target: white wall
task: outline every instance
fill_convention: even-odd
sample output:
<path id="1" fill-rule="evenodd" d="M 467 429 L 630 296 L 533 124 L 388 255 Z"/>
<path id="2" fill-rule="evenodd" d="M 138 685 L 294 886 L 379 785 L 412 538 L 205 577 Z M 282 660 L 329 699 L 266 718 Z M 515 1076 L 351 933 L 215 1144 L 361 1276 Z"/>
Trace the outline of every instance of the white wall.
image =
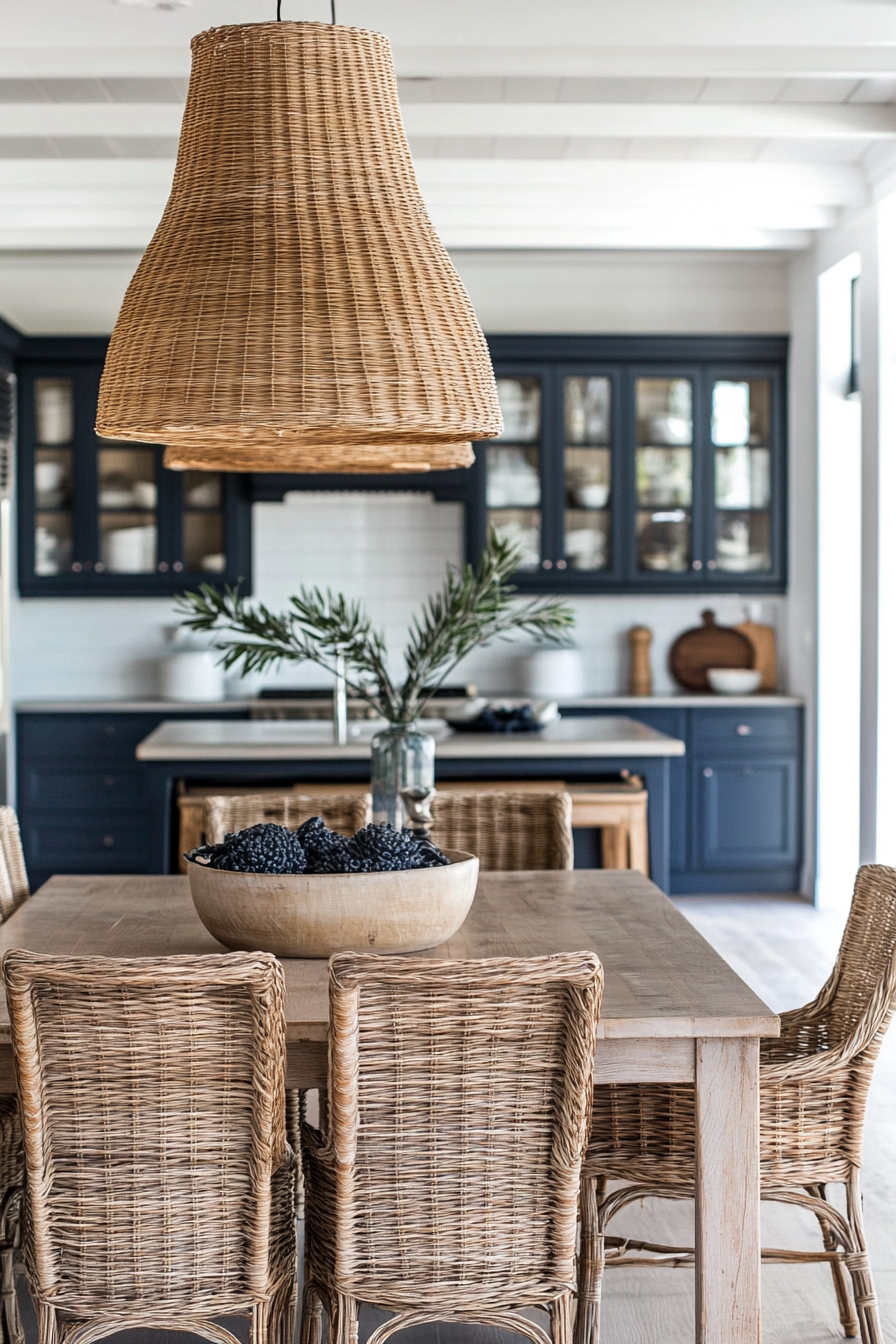
<path id="1" fill-rule="evenodd" d="M 484 328 L 489 332 L 720 333 L 785 333 L 790 329 L 787 299 L 787 255 L 771 252 L 627 252 L 504 252 L 460 251 L 453 253 L 454 262 L 470 294 Z"/>

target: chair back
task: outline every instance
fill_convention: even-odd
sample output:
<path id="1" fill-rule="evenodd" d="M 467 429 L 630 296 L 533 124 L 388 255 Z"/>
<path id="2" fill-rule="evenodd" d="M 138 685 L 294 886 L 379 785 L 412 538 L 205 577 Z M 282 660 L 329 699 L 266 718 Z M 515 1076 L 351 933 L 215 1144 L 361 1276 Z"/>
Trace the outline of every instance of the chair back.
<path id="1" fill-rule="evenodd" d="M 340 953 L 330 961 L 330 1147 L 335 1178 L 336 1277 L 353 1295 L 382 1304 L 444 1302 L 446 1285 L 485 1308 L 496 1303 L 542 1301 L 573 1285 L 578 1187 L 590 1113 L 596 1031 L 602 990 L 602 967 L 592 952 L 536 958 L 449 962 Z M 314 1259 L 313 1228 L 308 1225 L 309 1253 Z"/>
<path id="2" fill-rule="evenodd" d="M 26 1174 L 26 1255 L 33 1293 L 46 1304 L 78 1316 L 146 1306 L 147 1311 L 227 1314 L 269 1295 L 272 1207 L 293 1197 L 284 1126 L 285 1020 L 282 970 L 273 955 L 254 953 L 134 960 L 42 956 L 16 949 L 2 961 L 23 1119 Z"/>
<path id="3" fill-rule="evenodd" d="M 3 804 L 0 808 L 0 923 L 4 922 L 31 895 L 25 863 L 18 820 L 15 810 Z"/>
<path id="4" fill-rule="evenodd" d="M 896 970 L 896 870 L 882 865 L 867 865 L 860 868 L 856 877 L 852 901 L 834 969 L 819 997 L 826 1040 L 820 1043 L 830 1048 L 841 1045 L 865 1022 L 869 1043 L 874 1059 L 895 1005 L 884 987 Z"/>
<path id="5" fill-rule="evenodd" d="M 272 822 L 294 830 L 311 817 L 319 815 L 330 829 L 349 836 L 368 823 L 370 815 L 370 795 L 365 793 L 343 795 L 263 794 L 224 796 L 209 796 L 204 800 L 203 827 L 207 844 L 222 844 L 225 833 L 233 833 L 262 822 Z"/>
<path id="6" fill-rule="evenodd" d="M 483 791 L 437 793 L 432 806 L 433 824 L 431 830 L 432 841 L 441 848 L 462 850 L 478 856 L 481 871 L 561 870 L 573 868 L 572 801 L 565 791 Z"/>

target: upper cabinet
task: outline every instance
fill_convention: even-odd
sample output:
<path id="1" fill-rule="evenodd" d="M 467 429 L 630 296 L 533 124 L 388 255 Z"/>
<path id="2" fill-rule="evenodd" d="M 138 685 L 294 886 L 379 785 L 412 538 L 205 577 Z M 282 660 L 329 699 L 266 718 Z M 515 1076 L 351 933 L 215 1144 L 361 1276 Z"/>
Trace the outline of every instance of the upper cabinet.
<path id="1" fill-rule="evenodd" d="M 783 591 L 786 579 L 784 533 L 786 472 L 784 413 L 786 342 L 783 338 L 570 338 L 500 337 L 491 340 L 505 425 L 501 439 L 478 445 L 471 557 L 480 549 L 490 526 L 521 544 L 525 558 L 518 580 L 520 588 L 580 591 Z"/>
<path id="2" fill-rule="evenodd" d="M 30 360 L 20 368 L 18 487 L 19 513 L 19 591 L 25 596 L 62 595 L 162 596 L 202 583 L 240 582 L 244 592 L 251 585 L 249 503 L 242 477 L 221 473 L 165 471 L 161 446 L 102 440 L 95 435 L 94 424 L 102 358 L 77 360 Z"/>

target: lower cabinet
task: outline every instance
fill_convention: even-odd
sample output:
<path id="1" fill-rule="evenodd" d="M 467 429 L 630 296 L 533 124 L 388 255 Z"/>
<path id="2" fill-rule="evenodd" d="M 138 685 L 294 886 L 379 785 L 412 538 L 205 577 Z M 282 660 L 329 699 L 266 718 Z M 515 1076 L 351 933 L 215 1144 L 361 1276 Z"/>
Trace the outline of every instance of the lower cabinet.
<path id="1" fill-rule="evenodd" d="M 54 712 L 19 709 L 16 718 L 17 806 L 31 889 L 35 889 L 54 873 L 148 873 L 152 870 L 144 793 L 144 770 L 135 759 L 136 747 L 161 721 L 182 715 L 192 718 L 246 717 L 245 711 L 227 711 L 224 706 L 204 712 L 193 707 L 173 705 L 152 713 L 136 711 L 115 712 L 93 711 Z"/>
<path id="2" fill-rule="evenodd" d="M 799 859 L 797 763 L 791 759 L 744 761 L 706 758 L 693 762 L 695 797 L 698 801 L 695 857 L 698 870 L 770 870 L 793 867 Z"/>
<path id="3" fill-rule="evenodd" d="M 799 891 L 801 878 L 803 815 L 802 751 L 802 709 L 798 705 L 770 706 L 758 702 L 753 707 L 705 706 L 684 708 L 656 707 L 597 710 L 564 710 L 564 714 L 625 714 L 686 743 L 686 756 L 670 760 L 670 889 L 672 894 L 737 894 Z"/>
<path id="4" fill-rule="evenodd" d="M 802 755 L 802 711 L 799 706 L 701 707 L 649 706 L 642 708 L 563 711 L 588 715 L 627 714 L 655 729 L 686 741 L 687 755 L 670 760 L 670 845 L 672 894 L 789 892 L 800 890 L 803 812 Z M 167 717 L 246 718 L 247 710 L 218 707 L 206 710 L 173 705 L 154 712 L 50 711 L 19 710 L 16 717 L 17 801 L 27 866 L 33 888 L 55 873 L 142 873 L 154 871 L 146 822 L 144 771 L 134 756 L 137 744 Z"/>

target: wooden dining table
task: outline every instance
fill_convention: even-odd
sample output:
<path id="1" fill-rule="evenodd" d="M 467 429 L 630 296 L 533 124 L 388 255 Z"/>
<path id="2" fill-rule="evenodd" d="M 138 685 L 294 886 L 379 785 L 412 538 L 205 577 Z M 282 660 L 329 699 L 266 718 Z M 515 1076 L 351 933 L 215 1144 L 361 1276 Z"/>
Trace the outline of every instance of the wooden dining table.
<path id="1" fill-rule="evenodd" d="M 637 872 L 580 870 L 481 874 L 473 908 L 459 932 L 446 943 L 419 955 L 435 958 L 521 957 L 593 948 L 604 965 L 605 987 L 595 1062 L 596 1082 L 691 1082 L 696 1087 L 696 1344 L 760 1344 L 759 1140 L 759 1037 L 778 1035 L 779 1019 L 744 983 L 654 884 Z M 52 954 L 132 957 L 221 952 L 223 947 L 201 925 L 190 898 L 188 878 L 180 876 L 76 876 L 51 877 L 0 929 L 0 952 L 16 947 Z M 285 959 L 288 1087 L 311 1089 L 326 1085 L 328 1009 L 326 960 Z M 0 1005 L 0 1091 L 15 1089 L 6 1003 Z"/>

